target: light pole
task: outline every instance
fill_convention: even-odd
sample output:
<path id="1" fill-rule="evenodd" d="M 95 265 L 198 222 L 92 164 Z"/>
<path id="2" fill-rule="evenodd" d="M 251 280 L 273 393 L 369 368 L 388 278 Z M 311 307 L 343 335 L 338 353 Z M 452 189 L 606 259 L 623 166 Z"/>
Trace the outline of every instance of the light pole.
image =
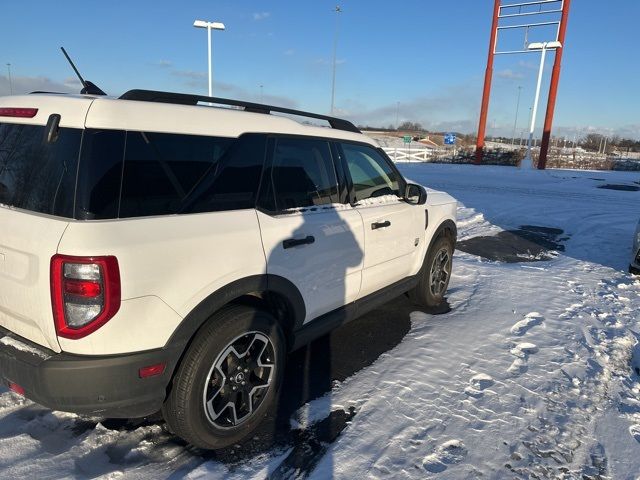
<path id="1" fill-rule="evenodd" d="M 515 142 L 515 138 L 517 123 L 519 110 L 519 106 L 521 94 L 522 86 L 518 86 L 518 91 L 516 108 L 515 115 L 513 130 L 512 135 L 512 140 L 511 145 L 513 146 Z"/>
<path id="2" fill-rule="evenodd" d="M 8 72 L 8 77 L 10 90 L 10 94 L 13 95 L 12 81 L 11 72 L 11 64 L 9 63 L 6 64 Z"/>
<path id="3" fill-rule="evenodd" d="M 259 85 L 260 89 L 260 103 L 263 103 L 263 84 L 261 84 Z"/>
<path id="4" fill-rule="evenodd" d="M 208 95 L 211 97 L 213 94 L 213 85 L 212 62 L 212 41 L 211 30 L 225 30 L 224 24 L 219 22 L 210 22 L 202 20 L 197 20 L 193 22 L 193 26 L 197 28 L 207 28 L 208 37 L 208 82 L 209 80 Z"/>
<path id="5" fill-rule="evenodd" d="M 335 114 L 334 113 L 335 89 L 336 77 L 337 49 L 338 35 L 339 19 L 339 15 L 342 11 L 340 6 L 336 6 L 334 10 L 336 14 L 335 29 L 334 37 L 333 60 L 332 90 L 331 95 L 331 115 Z"/>
<path id="6" fill-rule="evenodd" d="M 536 90 L 531 117 L 531 121 L 527 149 L 527 153 L 525 158 L 522 162 L 522 166 L 532 168 L 533 164 L 531 151 L 532 149 L 532 143 L 539 98 L 540 90 L 545 58 L 546 54 L 546 50 L 551 49 L 561 48 L 561 43 L 557 41 L 551 42 L 536 42 L 532 43 L 527 46 L 527 50 L 541 50 L 541 56 L 538 74 Z"/>

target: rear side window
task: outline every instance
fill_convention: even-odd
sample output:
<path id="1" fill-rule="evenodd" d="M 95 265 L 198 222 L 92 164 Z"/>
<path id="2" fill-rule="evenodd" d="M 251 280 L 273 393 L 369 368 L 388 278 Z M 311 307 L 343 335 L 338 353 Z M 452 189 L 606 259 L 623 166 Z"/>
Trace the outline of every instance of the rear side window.
<path id="1" fill-rule="evenodd" d="M 173 214 L 181 211 L 187 199 L 197 185 L 216 169 L 217 164 L 236 139 L 200 136 L 131 131 L 127 133 L 119 217 L 130 217 Z"/>
<path id="2" fill-rule="evenodd" d="M 185 213 L 192 213 L 255 208 L 257 195 L 264 162 L 266 143 L 266 135 L 248 134 L 241 137 L 230 147 L 217 163 L 215 167 L 195 189 L 190 199 L 181 211 Z"/>
<path id="3" fill-rule="evenodd" d="M 368 198 L 386 195 L 393 195 L 400 196 L 400 183 L 398 174 L 389 164 L 381 154 L 373 148 L 361 145 L 343 143 L 341 145 L 347 165 L 353 184 L 356 200 L 357 201 L 363 200 Z"/>
<path id="4" fill-rule="evenodd" d="M 77 129 L 61 128 L 57 140 L 53 143 L 44 143 L 44 126 L 9 124 L 0 124 L 0 204 L 7 205 L 31 211 L 65 217 L 73 218 L 73 210 L 78 159 L 82 135 L 82 131 Z"/>
<path id="5" fill-rule="evenodd" d="M 273 211 L 310 207 L 338 202 L 338 192 L 337 179 L 328 142 L 323 140 L 300 138 L 277 138 L 270 165 L 266 172 L 263 182 L 264 188 L 261 201 L 262 206 L 268 210 Z"/>
<path id="6" fill-rule="evenodd" d="M 125 132 L 114 130 L 99 130 L 87 129 L 84 134 L 78 179 L 78 185 L 76 203 L 76 219 L 109 219 L 116 218 L 118 214 L 124 155 L 125 143 Z"/>

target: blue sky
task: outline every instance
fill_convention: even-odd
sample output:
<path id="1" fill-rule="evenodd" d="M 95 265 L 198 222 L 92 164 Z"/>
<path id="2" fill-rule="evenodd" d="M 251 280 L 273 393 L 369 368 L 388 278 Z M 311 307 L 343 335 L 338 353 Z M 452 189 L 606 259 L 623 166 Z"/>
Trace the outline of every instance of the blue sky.
<path id="1" fill-rule="evenodd" d="M 273 103 L 325 113 L 330 110 L 333 43 L 336 26 L 335 1 L 195 0 L 187 2 L 115 1 L 107 3 L 68 1 L 3 2 L 0 35 L 0 94 L 10 93 L 6 64 L 11 62 L 12 84 L 17 93 L 36 89 L 77 90 L 73 74 L 58 48 L 65 45 L 83 75 L 116 96 L 133 87 L 207 94 L 206 31 L 191 26 L 196 18 L 224 22 L 228 30 L 214 33 L 214 95 Z M 473 132 L 477 126 L 493 1 L 487 0 L 460 0 L 456 2 L 345 0 L 340 3 L 335 111 L 360 123 L 385 126 L 403 120 L 417 121 L 432 129 Z M 627 0 L 572 0 L 555 121 L 556 133 L 571 136 L 593 130 L 640 138 L 640 63 L 633 43 L 640 11 L 640 2 Z M 529 108 L 533 100 L 539 53 L 496 57 L 488 134 L 512 134 L 518 87 L 522 86 L 518 132 L 527 128 Z M 542 124 L 553 55 L 548 55 L 537 124 Z M 521 44 L 521 38 L 503 37 L 504 43 Z"/>

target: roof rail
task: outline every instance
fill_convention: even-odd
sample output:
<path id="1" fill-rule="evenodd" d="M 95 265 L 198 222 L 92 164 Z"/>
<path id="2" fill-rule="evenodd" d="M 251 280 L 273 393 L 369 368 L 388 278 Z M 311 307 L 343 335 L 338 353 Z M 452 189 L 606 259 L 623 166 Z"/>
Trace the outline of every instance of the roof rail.
<path id="1" fill-rule="evenodd" d="M 357 133 L 361 133 L 359 129 L 352 123 L 346 120 L 324 115 L 281 107 L 230 99 L 197 95 L 137 89 L 126 91 L 119 99 L 152 102 L 177 104 L 186 105 L 196 105 L 200 102 L 211 103 L 241 107 L 247 112 L 268 114 L 275 112 L 306 117 L 323 120 L 327 121 L 332 128 Z"/>

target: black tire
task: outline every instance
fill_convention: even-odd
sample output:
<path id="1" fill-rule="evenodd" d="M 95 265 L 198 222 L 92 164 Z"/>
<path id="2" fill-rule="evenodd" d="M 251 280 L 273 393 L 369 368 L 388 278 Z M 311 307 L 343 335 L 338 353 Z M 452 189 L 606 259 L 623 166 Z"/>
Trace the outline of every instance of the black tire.
<path id="1" fill-rule="evenodd" d="M 238 305 L 228 307 L 215 314 L 198 332 L 185 354 L 173 378 L 171 389 L 162 409 L 163 416 L 171 431 L 196 447 L 207 449 L 219 449 L 238 443 L 251 434 L 274 405 L 282 381 L 286 354 L 284 336 L 280 325 L 269 313 L 253 308 Z M 244 344 L 247 351 L 242 352 Z M 229 353 L 220 359 L 225 352 Z"/>
<path id="2" fill-rule="evenodd" d="M 427 307 L 437 307 L 442 303 L 451 277 L 452 261 L 454 246 L 450 238 L 444 235 L 440 235 L 435 241 L 428 251 L 422 268 L 419 273 L 419 282 L 412 290 L 408 292 L 410 299 L 416 304 Z M 445 265 L 441 265 L 439 270 L 438 265 L 442 262 L 444 256 L 446 256 Z M 434 288 L 434 280 L 437 280 L 438 288 Z"/>

